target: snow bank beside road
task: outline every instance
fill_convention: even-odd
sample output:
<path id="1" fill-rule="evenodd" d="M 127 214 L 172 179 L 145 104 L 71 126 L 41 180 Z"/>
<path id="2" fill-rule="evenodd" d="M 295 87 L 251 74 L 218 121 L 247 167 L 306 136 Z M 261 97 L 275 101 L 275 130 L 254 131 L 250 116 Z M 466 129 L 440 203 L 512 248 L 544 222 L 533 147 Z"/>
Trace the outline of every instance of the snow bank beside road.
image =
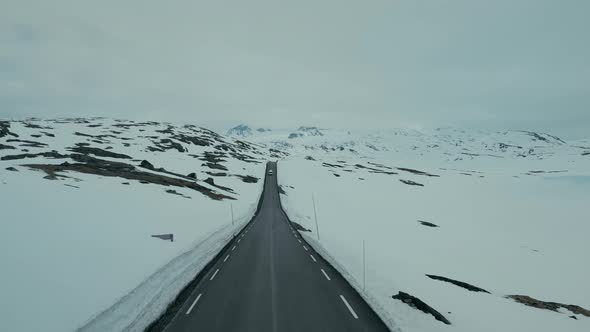
<path id="1" fill-rule="evenodd" d="M 468 175 L 448 169 L 462 166 L 431 163 L 416 159 L 422 165 L 408 165 L 441 177 L 431 177 L 399 171 L 396 175 L 377 173 L 353 166 L 359 164 L 369 167 L 368 160 L 349 155 L 327 156 L 323 154 L 312 154 L 315 160 L 306 160 L 301 156 L 288 158 L 279 163 L 278 180 L 286 194 L 280 197 L 291 220 L 313 231 L 308 237 L 316 238 L 312 194 L 316 199 L 321 245 L 338 264 L 354 278 L 352 285 L 363 285 L 362 239 L 366 241 L 366 291 L 370 298 L 375 299 L 403 331 L 587 331 L 590 327 L 590 318 L 580 315 L 575 319 L 569 318 L 574 314 L 566 310 L 562 313 L 528 307 L 502 297 L 511 294 L 524 294 L 538 299 L 590 307 L 588 300 L 590 272 L 585 256 L 589 249 L 587 238 L 590 228 L 585 216 L 586 206 L 590 199 L 589 182 L 572 185 L 565 174 L 553 174 L 549 177 L 535 176 L 513 177 L 530 169 L 525 167 L 519 172 L 512 168 L 503 173 L 487 171 L 484 167 L 478 167 L 484 174 Z M 444 315 L 453 323 L 448 326 L 392 297 L 400 291 L 406 292 L 419 298 Z M 493 294 L 475 293 L 451 284 L 428 278 L 426 274 L 438 275 L 466 282 L 488 290 Z M 565 160 L 562 165 L 552 164 L 574 170 L 582 177 L 584 159 L 574 165 Z M 378 158 L 369 161 L 390 166 L 399 165 L 392 159 Z M 424 187 L 406 185 L 398 179 L 406 179 L 421 183 Z M 434 223 L 440 227 L 427 227 L 418 220 Z"/>
<path id="2" fill-rule="evenodd" d="M 197 126 L 177 126 L 155 122 L 145 123 L 106 119 L 59 119 L 57 120 L 0 122 L 3 129 L 0 133 L 0 225 L 3 236 L 0 242 L 0 315 L 3 329 L 10 331 L 71 331 L 84 326 L 83 330 L 106 331 L 140 331 L 161 313 L 176 294 L 229 239 L 233 230 L 231 204 L 239 227 L 252 217 L 262 190 L 267 152 L 247 143 L 229 139 Z M 67 168 L 51 174 L 30 168 L 28 164 Z M 151 238 L 151 234 L 174 233 L 174 242 Z M 145 161 L 154 164 L 152 168 L 143 167 Z M 104 165 L 113 166 L 105 172 Z M 148 178 L 133 178 L 139 174 Z"/>

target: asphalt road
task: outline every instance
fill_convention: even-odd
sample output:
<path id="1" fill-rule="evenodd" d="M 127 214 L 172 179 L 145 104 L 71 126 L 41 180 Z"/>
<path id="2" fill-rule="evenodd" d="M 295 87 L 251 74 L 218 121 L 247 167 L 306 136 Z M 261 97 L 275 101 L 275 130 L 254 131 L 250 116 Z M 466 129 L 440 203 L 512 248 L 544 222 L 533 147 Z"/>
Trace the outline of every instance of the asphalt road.
<path id="1" fill-rule="evenodd" d="M 323 331 L 330 332 L 389 331 L 382 321 L 350 285 L 326 262 L 304 242 L 300 235 L 289 223 L 280 206 L 276 163 L 269 163 L 267 167 L 273 170 L 273 176 L 267 176 L 262 204 L 259 214 L 236 238 L 228 249 L 204 276 L 165 330 L 167 332 L 193 331 L 224 332 L 240 331 L 265 332 L 306 332 Z"/>

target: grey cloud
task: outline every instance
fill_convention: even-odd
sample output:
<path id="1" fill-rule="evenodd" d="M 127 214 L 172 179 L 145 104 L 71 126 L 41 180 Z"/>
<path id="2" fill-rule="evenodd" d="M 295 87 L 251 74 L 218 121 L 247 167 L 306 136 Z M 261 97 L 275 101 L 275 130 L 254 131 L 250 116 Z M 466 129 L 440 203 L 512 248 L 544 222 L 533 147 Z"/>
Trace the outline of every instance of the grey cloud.
<path id="1" fill-rule="evenodd" d="M 519 1 L 447 0 L 347 1 L 326 0 L 274 1 L 114 1 L 88 2 L 61 0 L 48 2 L 22 0 L 5 2 L 0 18 L 0 116 L 41 116 L 100 115 L 126 118 L 192 121 L 214 126 L 226 126 L 241 121 L 263 126 L 293 126 L 301 124 L 354 127 L 421 126 L 471 126 L 475 127 L 540 129 L 573 136 L 584 134 L 590 126 L 590 45 L 587 41 L 589 1 L 523 0 Z"/>

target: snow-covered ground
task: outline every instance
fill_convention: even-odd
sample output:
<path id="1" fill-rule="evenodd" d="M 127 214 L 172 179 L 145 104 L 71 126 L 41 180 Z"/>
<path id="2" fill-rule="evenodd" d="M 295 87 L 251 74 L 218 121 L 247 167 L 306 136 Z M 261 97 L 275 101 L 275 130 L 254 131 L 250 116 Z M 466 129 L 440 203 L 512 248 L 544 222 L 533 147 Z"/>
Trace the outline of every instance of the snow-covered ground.
<path id="1" fill-rule="evenodd" d="M 577 305 L 590 310 L 590 266 L 586 255 L 590 252 L 588 209 L 590 199 L 590 141 L 566 142 L 549 135 L 515 131 L 491 133 L 441 129 L 426 133 L 409 130 L 398 130 L 358 133 L 324 130 L 322 135 L 289 137 L 284 133 L 254 135 L 248 139 L 273 146 L 287 146 L 292 155 L 279 162 L 278 180 L 286 194 L 280 195 L 289 218 L 312 231 L 304 233 L 317 250 L 329 256 L 341 270 L 350 276 L 351 282 L 361 288 L 366 283 L 365 294 L 390 326 L 406 331 L 590 331 L 590 318 L 562 308 L 557 312 L 523 305 L 505 297 L 509 295 L 526 295 L 539 300 Z M 415 296 L 446 317 L 452 324 L 447 325 L 393 297 L 401 291 Z M 428 278 L 427 274 L 462 281 L 490 292 L 474 292 L 447 282 Z M 320 237 L 318 242 L 311 196 L 315 197 Z M 363 277 L 363 239 L 366 253 L 366 281 Z M 430 227 L 418 221 L 433 223 L 439 227 Z"/>
<path id="2" fill-rule="evenodd" d="M 143 124 L 105 119 L 64 119 L 60 120 L 0 123 L 0 188 L 2 240 L 0 244 L 0 308 L 3 331 L 71 331 L 79 328 L 84 331 L 140 331 L 163 312 L 167 305 L 190 280 L 253 215 L 262 189 L 265 163 L 268 151 L 253 145 L 227 138 L 197 127 L 150 123 Z M 45 164 L 60 165 L 54 180 L 46 179 Z M 164 241 L 150 235 L 174 233 L 174 242 Z M 57 155 L 20 155 L 48 152 L 56 150 Z M 139 166 L 144 159 L 154 166 L 143 167 Z M 75 147 L 101 149 L 73 151 Z M 108 152 L 126 155 L 130 158 L 115 155 L 109 156 Z M 236 223 L 232 226 L 232 205 Z M 194 172 L 197 180 L 186 175 Z M 191 189 L 184 184 L 196 184 Z M 36 165 L 37 169 L 22 165 Z"/>

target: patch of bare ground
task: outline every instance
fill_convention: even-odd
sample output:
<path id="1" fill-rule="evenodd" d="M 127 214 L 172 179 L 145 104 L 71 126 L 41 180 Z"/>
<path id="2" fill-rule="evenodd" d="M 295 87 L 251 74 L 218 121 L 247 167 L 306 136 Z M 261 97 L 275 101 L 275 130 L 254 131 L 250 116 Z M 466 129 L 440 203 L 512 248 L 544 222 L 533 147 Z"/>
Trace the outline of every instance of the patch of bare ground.
<path id="1" fill-rule="evenodd" d="M 286 196 L 287 194 L 284 190 L 282 186 L 283 185 L 279 185 L 278 191 L 279 189 L 279 194 L 285 195 Z"/>
<path id="2" fill-rule="evenodd" d="M 234 193 L 233 189 L 223 186 L 216 184 L 215 183 L 213 178 L 210 177 L 202 181 L 218 189 L 226 191 L 232 193 Z"/>
<path id="3" fill-rule="evenodd" d="M 435 319 L 444 323 L 448 325 L 452 325 L 450 321 L 436 310 L 428 305 L 424 302 L 418 298 L 411 295 L 407 293 L 401 292 L 396 295 L 392 296 L 393 299 L 397 299 L 408 305 L 413 308 L 417 309 L 427 314 L 431 314 Z"/>
<path id="4" fill-rule="evenodd" d="M 16 137 L 20 137 L 15 133 L 11 132 L 10 129 L 11 126 L 9 121 L 0 121 L 0 138 L 3 137 L 10 135 L 11 136 Z"/>
<path id="5" fill-rule="evenodd" d="M 169 189 L 170 190 L 166 190 L 166 194 L 167 193 L 183 197 L 184 198 L 191 199 L 191 197 L 189 196 L 184 195 L 180 193 L 175 190 Z"/>
<path id="6" fill-rule="evenodd" d="M 73 152 L 87 155 L 90 154 L 94 155 L 98 157 L 105 157 L 123 159 L 131 159 L 131 157 L 127 155 L 123 154 L 116 153 L 104 150 L 99 148 L 93 147 L 84 146 L 80 145 L 80 146 L 69 148 L 69 150 Z"/>
<path id="7" fill-rule="evenodd" d="M 360 164 L 356 164 L 355 167 L 358 169 L 365 169 L 369 171 L 369 173 L 377 173 L 390 175 L 394 175 L 398 174 L 398 173 L 390 171 L 384 171 L 384 170 L 371 167 L 368 167 Z"/>
<path id="8" fill-rule="evenodd" d="M 135 166 L 126 163 L 110 161 L 79 154 L 73 154 L 69 157 L 78 163 L 71 163 L 65 162 L 61 164 L 32 164 L 22 165 L 30 168 L 44 171 L 49 177 L 54 179 L 59 176 L 61 177 L 63 172 L 75 172 L 110 177 L 118 177 L 130 180 L 135 180 L 139 182 L 166 186 L 172 186 L 192 189 L 201 193 L 214 200 L 235 199 L 235 198 L 216 192 L 213 190 L 198 184 L 196 182 L 138 170 Z"/>
<path id="9" fill-rule="evenodd" d="M 15 149 L 15 147 L 8 145 L 0 144 L 0 150 L 6 150 L 11 149 L 9 150 Z"/>
<path id="10" fill-rule="evenodd" d="M 253 176 L 247 175 L 233 175 L 241 179 L 243 182 L 248 183 L 257 183 L 259 180 L 259 178 Z"/>
<path id="11" fill-rule="evenodd" d="M 50 152 L 46 152 L 31 154 L 29 153 L 13 155 L 8 155 L 1 157 L 0 156 L 0 160 L 18 160 L 28 158 L 32 158 L 41 157 L 55 159 L 64 159 L 69 157 L 69 155 L 63 155 L 59 153 L 56 151 L 52 151 Z"/>
<path id="12" fill-rule="evenodd" d="M 431 279 L 450 283 L 457 286 L 461 287 L 473 292 L 482 292 L 490 294 L 491 293 L 486 290 L 461 281 L 455 280 L 441 276 L 427 274 L 426 276 Z"/>
<path id="13" fill-rule="evenodd" d="M 296 230 L 301 231 L 307 232 L 311 232 L 311 230 L 307 229 L 301 225 L 295 222 L 291 221 L 291 223 Z"/>
<path id="14" fill-rule="evenodd" d="M 396 169 L 402 171 L 412 173 L 412 174 L 425 176 L 432 177 L 440 177 L 440 175 L 433 174 L 422 171 L 417 170 L 408 168 L 400 167 L 396 167 Z"/>
<path id="15" fill-rule="evenodd" d="M 419 186 L 423 187 L 424 185 L 420 183 L 414 181 L 401 179 L 399 181 L 405 184 L 415 186 Z"/>
<path id="16" fill-rule="evenodd" d="M 29 147 L 42 148 L 47 147 L 47 144 L 40 142 L 32 141 L 28 140 L 12 139 L 8 139 L 7 142 L 22 143 L 18 145 L 22 147 Z"/>
<path id="17" fill-rule="evenodd" d="M 439 227 L 439 226 L 433 223 L 425 221 L 419 220 L 418 219 L 418 223 L 422 224 L 423 225 L 428 227 L 432 227 L 434 228 Z"/>
<path id="18" fill-rule="evenodd" d="M 507 298 L 512 299 L 517 302 L 535 308 L 548 310 L 556 312 L 561 308 L 566 309 L 575 314 L 583 315 L 590 318 L 590 311 L 584 308 L 577 305 L 565 304 L 554 302 L 547 302 L 535 299 L 531 297 L 524 295 L 508 295 Z"/>

